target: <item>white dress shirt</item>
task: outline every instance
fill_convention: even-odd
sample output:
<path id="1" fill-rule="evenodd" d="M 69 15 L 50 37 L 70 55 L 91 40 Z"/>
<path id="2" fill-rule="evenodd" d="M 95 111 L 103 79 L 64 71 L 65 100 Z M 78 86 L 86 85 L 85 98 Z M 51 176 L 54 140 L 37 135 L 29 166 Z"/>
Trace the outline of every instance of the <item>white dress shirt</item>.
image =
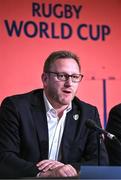
<path id="1" fill-rule="evenodd" d="M 59 119 L 58 115 L 57 117 L 57 113 L 56 111 L 52 106 L 48 100 L 45 94 L 46 93 L 42 93 L 44 94 L 44 99 L 46 111 L 47 121 L 48 127 L 49 143 L 49 151 L 48 158 L 54 160 L 58 160 L 60 146 L 63 133 L 65 122 L 65 120 L 67 112 L 69 112 L 72 108 L 72 103 L 70 103 L 68 107 L 64 110 L 62 117 Z"/>

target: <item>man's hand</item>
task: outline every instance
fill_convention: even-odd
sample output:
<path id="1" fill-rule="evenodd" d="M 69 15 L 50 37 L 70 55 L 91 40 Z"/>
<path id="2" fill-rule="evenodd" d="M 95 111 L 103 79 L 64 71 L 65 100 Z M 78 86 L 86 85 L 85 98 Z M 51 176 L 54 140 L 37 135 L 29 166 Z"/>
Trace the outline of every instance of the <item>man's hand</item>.
<path id="1" fill-rule="evenodd" d="M 57 161 L 51 160 L 44 160 L 40 162 L 37 165 L 38 169 L 43 172 L 40 173 L 40 177 L 64 177 L 73 176 L 77 176 L 77 172 L 74 167 L 73 167 L 70 165 L 69 164 L 65 165 L 62 163 Z"/>
<path id="2" fill-rule="evenodd" d="M 52 160 L 45 160 L 41 161 L 38 163 L 37 164 L 38 169 L 41 171 L 46 172 L 46 171 L 51 170 L 60 166 L 63 166 L 64 164 L 58 161 Z"/>

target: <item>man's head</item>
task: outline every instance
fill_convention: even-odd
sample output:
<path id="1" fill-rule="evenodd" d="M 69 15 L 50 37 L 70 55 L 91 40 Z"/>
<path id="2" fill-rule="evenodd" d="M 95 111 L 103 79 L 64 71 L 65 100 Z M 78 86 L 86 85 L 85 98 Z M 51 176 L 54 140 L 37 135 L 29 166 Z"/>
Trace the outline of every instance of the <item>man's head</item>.
<path id="1" fill-rule="evenodd" d="M 81 70 L 80 64 L 79 60 L 80 61 L 79 57 L 75 54 L 69 51 L 56 51 L 52 53 L 51 53 L 46 60 L 44 66 L 43 70 L 44 72 L 48 72 L 55 61 L 59 59 L 67 59 L 68 58 L 69 59 L 70 58 L 75 60 L 79 67 L 79 70 Z"/>
<path id="2" fill-rule="evenodd" d="M 79 61 L 79 58 L 73 53 L 69 51 L 57 51 L 55 52 L 54 52 L 46 59 L 43 70 L 42 79 L 45 92 L 46 95 L 48 99 L 54 108 L 58 108 L 62 106 L 67 106 L 71 101 L 74 97 L 76 93 L 80 82 L 83 76 L 81 74 L 81 69 Z"/>

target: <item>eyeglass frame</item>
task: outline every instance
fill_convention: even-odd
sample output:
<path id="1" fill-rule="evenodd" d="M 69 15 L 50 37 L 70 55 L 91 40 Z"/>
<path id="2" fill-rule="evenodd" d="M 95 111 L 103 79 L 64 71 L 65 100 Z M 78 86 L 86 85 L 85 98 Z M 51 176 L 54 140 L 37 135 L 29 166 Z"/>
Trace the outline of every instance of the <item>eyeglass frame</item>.
<path id="1" fill-rule="evenodd" d="M 65 82 L 66 81 L 70 78 L 68 77 L 71 77 L 72 82 L 77 83 L 81 81 L 83 79 L 84 75 L 80 74 L 72 74 L 70 75 L 66 73 L 61 72 L 57 72 L 47 71 L 48 72 L 44 72 L 50 74 L 55 74 L 58 80 L 61 81 Z M 81 79 L 77 81 L 73 80 L 73 76 L 76 75 L 74 76 L 78 75 L 80 78 Z M 59 75 L 64 75 L 64 76 L 66 79 L 65 80 L 59 79 Z"/>

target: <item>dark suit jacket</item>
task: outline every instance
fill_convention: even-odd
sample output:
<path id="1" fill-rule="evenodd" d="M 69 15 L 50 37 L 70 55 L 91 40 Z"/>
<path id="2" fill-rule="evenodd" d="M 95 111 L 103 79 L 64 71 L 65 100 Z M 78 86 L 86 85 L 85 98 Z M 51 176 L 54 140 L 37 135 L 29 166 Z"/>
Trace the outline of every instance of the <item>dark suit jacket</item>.
<path id="1" fill-rule="evenodd" d="M 107 125 L 106 130 L 113 134 L 118 138 L 119 142 L 117 141 L 111 141 L 108 139 L 105 140 L 105 142 L 109 156 L 110 164 L 113 165 L 121 165 L 121 143 L 120 145 L 121 141 L 121 104 L 117 104 L 119 105 L 114 106 L 110 111 Z"/>
<path id="2" fill-rule="evenodd" d="M 47 121 L 45 107 L 43 99 L 43 90 L 39 89 L 25 94 L 12 96 L 7 98 L 3 101 L 1 105 L 0 116 L 0 177 L 29 177 L 36 176 L 39 171 L 36 166 L 36 163 L 40 161 L 48 158 L 48 134 Z M 74 167 L 79 168 L 81 164 L 97 164 L 97 142 L 96 133 L 92 130 L 88 129 L 85 125 L 85 121 L 88 119 L 92 119 L 100 125 L 98 112 L 96 108 L 88 104 L 81 101 L 75 97 L 72 103 L 72 110 L 67 113 L 66 121 L 61 145 L 61 154 L 62 156 L 61 161 L 65 163 L 71 163 Z M 107 153 L 103 142 L 101 142 L 101 164 L 103 165 L 108 163 Z M 74 115 L 78 114 L 80 119 L 75 120 Z"/>

